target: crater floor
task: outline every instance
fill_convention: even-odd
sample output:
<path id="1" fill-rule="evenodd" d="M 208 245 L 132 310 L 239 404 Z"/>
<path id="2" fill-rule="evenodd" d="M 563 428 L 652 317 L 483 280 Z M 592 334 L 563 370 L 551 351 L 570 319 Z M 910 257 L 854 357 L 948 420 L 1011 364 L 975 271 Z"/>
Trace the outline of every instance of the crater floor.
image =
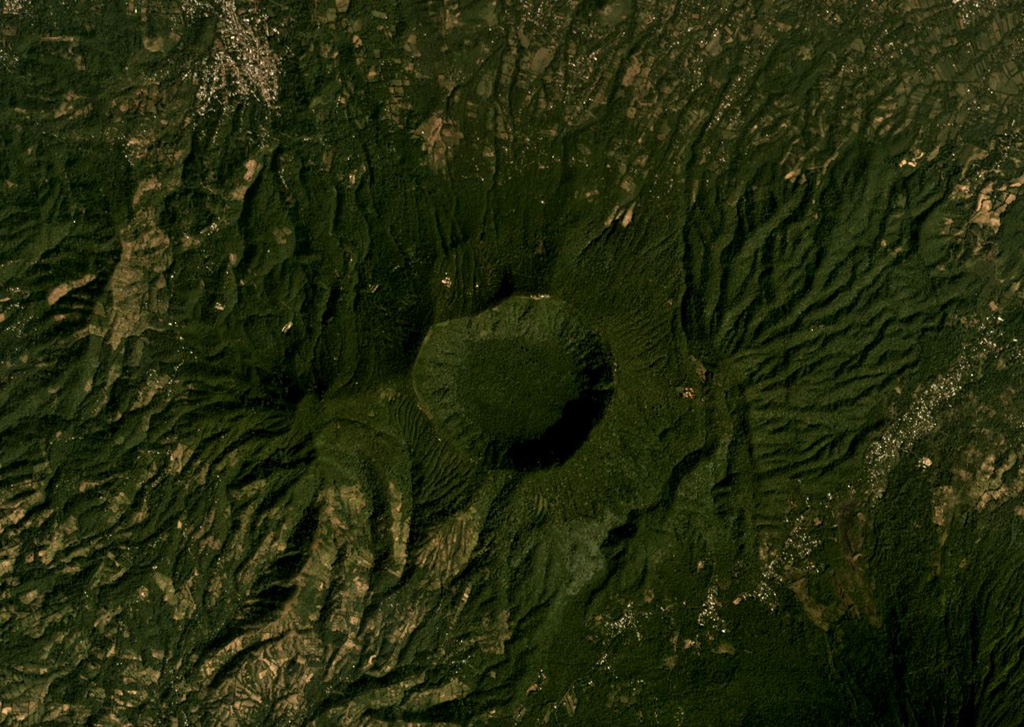
<path id="1" fill-rule="evenodd" d="M 526 469 L 562 462 L 578 448 L 602 413 L 612 390 L 612 364 L 597 335 L 586 328 L 561 301 L 548 297 L 514 296 L 479 314 L 438 323 L 428 331 L 413 369 L 414 384 L 420 403 L 442 432 L 472 455 L 493 466 Z"/>

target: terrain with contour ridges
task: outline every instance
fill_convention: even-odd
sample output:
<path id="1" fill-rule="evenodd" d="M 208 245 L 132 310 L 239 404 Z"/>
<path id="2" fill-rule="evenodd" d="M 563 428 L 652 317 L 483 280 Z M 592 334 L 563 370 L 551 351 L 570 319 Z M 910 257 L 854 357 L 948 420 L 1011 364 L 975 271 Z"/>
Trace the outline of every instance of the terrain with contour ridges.
<path id="1" fill-rule="evenodd" d="M 1024 292 L 1024 33 L 1018 6 L 1004 0 L 737 0 L 475 0 L 0 0 L 0 725 L 385 727 L 487 725 L 1018 725 L 1024 697 Z"/>

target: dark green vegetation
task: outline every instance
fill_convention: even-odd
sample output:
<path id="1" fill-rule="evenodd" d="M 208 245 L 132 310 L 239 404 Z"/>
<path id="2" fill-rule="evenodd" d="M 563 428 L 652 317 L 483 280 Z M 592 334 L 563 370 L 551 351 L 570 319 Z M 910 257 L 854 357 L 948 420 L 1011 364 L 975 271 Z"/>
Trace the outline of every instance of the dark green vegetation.
<path id="1" fill-rule="evenodd" d="M 469 454 L 493 466 L 509 466 L 521 469 L 553 465 L 565 460 L 583 443 L 605 406 L 612 386 L 612 365 L 596 336 L 581 325 L 563 303 L 547 298 L 514 297 L 473 317 L 455 319 L 437 324 L 427 334 L 413 370 L 413 383 L 427 411 L 449 435 L 461 442 Z"/>
<path id="2" fill-rule="evenodd" d="M 231 725 L 396 727 L 410 725 L 1013 725 L 1020 721 L 1024 499 L 1024 212 L 1023 31 L 1009 6 L 989 0 L 860 2 L 506 1 L 0 0 L 0 723 L 153 727 Z"/>

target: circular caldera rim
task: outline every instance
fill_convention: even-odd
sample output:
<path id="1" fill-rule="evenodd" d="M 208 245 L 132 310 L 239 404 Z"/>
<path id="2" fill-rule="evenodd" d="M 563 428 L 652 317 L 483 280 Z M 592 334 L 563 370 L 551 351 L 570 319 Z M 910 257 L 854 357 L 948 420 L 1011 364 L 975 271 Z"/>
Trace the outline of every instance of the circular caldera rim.
<path id="1" fill-rule="evenodd" d="M 413 384 L 422 408 L 445 436 L 458 444 L 467 454 L 491 467 L 529 469 L 559 464 L 579 448 L 602 415 L 613 390 L 613 369 L 611 358 L 598 336 L 581 323 L 564 302 L 545 296 L 514 296 L 476 315 L 449 320 L 434 325 L 426 335 L 413 368 Z"/>

